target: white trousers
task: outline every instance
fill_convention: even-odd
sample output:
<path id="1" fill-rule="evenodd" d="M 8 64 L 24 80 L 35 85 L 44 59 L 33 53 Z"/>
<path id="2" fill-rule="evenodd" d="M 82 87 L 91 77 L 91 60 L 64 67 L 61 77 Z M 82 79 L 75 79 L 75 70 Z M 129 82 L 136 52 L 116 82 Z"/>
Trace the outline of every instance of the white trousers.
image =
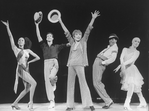
<path id="1" fill-rule="evenodd" d="M 59 68 L 57 59 L 47 59 L 49 60 L 44 60 L 44 75 L 45 83 L 46 93 L 49 101 L 52 101 L 50 100 L 54 101 L 55 95 L 54 97 L 54 92 L 53 87 L 50 81 L 50 79 L 55 77 L 58 71 L 58 67 Z"/>
<path id="2" fill-rule="evenodd" d="M 92 100 L 91 97 L 90 91 L 87 84 L 85 77 L 85 73 L 84 68 L 83 66 L 69 66 L 68 69 L 68 73 L 67 88 L 67 107 L 74 107 L 74 96 L 75 80 L 77 74 L 79 82 L 80 87 L 81 95 L 82 102 L 84 107 L 93 106 Z"/>

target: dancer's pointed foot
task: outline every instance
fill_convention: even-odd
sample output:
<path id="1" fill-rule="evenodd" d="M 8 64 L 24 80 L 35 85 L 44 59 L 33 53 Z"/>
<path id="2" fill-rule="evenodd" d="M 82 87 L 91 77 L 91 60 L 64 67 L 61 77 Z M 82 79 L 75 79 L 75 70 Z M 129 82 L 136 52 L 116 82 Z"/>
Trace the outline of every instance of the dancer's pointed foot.
<path id="1" fill-rule="evenodd" d="M 13 110 L 20 110 L 21 109 L 18 105 L 12 104 L 11 106 Z"/>
<path id="2" fill-rule="evenodd" d="M 147 107 L 147 104 L 140 104 L 140 105 L 136 107 L 138 108 L 143 108 Z"/>
<path id="3" fill-rule="evenodd" d="M 29 110 L 32 111 L 33 111 L 33 102 L 29 102 L 28 105 Z"/>
<path id="4" fill-rule="evenodd" d="M 127 110 L 131 111 L 132 109 L 131 110 L 130 106 L 124 106 L 124 109 Z"/>

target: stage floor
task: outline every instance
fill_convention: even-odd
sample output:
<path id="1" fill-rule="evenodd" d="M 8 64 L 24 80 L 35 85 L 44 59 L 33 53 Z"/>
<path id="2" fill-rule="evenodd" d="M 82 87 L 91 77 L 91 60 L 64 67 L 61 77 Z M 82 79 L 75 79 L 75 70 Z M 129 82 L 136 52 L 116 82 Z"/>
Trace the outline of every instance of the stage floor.
<path id="1" fill-rule="evenodd" d="M 48 107 L 49 103 L 34 103 L 34 111 L 65 111 L 66 109 L 66 103 L 56 103 L 56 107 L 52 109 L 48 109 Z M 101 103 L 94 103 L 95 111 L 127 111 L 123 109 L 123 104 L 119 103 L 115 103 L 108 109 L 104 109 L 100 108 L 105 104 Z M 149 104 L 148 107 L 144 108 L 137 108 L 138 103 L 133 103 L 132 105 L 131 103 L 131 107 L 133 110 L 131 111 L 149 111 Z M 12 111 L 11 104 L 7 103 L 8 104 L 0 104 L 0 111 Z M 84 109 L 80 103 L 76 103 L 75 108 L 73 111 L 90 111 L 90 109 Z M 19 103 L 19 105 L 21 108 L 22 109 L 17 111 L 29 111 L 29 109 L 27 107 L 27 103 Z"/>

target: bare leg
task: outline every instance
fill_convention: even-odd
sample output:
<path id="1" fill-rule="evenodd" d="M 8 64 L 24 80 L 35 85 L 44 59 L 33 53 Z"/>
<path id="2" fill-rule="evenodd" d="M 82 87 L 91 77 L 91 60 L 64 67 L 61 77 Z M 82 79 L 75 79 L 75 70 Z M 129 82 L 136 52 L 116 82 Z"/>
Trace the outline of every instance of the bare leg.
<path id="1" fill-rule="evenodd" d="M 24 75 L 23 79 L 30 84 L 30 100 L 28 104 L 29 109 L 32 109 L 33 107 L 33 99 L 34 93 L 37 83 L 36 82 L 29 73 L 26 72 Z"/>
<path id="2" fill-rule="evenodd" d="M 130 107 L 130 102 L 133 94 L 134 88 L 134 84 L 131 84 L 128 89 L 127 94 L 124 105 L 124 108 L 128 110 L 132 110 Z"/>
<path id="3" fill-rule="evenodd" d="M 141 91 L 137 93 L 137 94 L 139 98 L 140 103 L 138 107 L 146 107 L 147 105 L 145 98 L 144 99 L 143 95 Z"/>
<path id="4" fill-rule="evenodd" d="M 12 106 L 14 106 L 18 108 L 20 108 L 18 106 L 18 102 L 29 92 L 30 86 L 30 85 L 24 82 L 25 89 L 21 92 L 17 98 L 13 103 Z"/>

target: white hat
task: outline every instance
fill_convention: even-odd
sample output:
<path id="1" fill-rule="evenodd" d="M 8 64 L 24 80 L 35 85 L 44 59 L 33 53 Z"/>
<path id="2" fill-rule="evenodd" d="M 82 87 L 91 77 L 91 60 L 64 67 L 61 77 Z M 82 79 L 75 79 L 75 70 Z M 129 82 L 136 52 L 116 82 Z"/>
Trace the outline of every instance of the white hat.
<path id="1" fill-rule="evenodd" d="M 51 23 L 55 23 L 59 21 L 59 18 L 61 18 L 61 13 L 58 11 L 60 10 L 54 9 L 52 10 L 48 13 L 48 19 Z"/>

